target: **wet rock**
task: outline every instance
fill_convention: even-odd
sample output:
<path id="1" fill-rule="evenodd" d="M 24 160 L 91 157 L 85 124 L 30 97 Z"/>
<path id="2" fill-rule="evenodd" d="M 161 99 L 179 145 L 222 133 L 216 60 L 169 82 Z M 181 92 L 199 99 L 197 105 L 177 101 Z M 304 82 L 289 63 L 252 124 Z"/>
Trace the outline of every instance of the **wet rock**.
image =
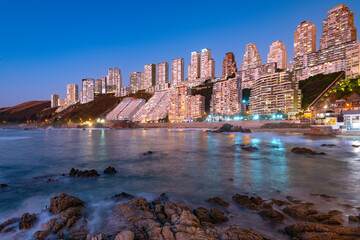
<path id="1" fill-rule="evenodd" d="M 8 187 L 8 185 L 6 184 L 0 184 L 0 189 Z"/>
<path id="2" fill-rule="evenodd" d="M 5 229 L 4 228 L 3 233 L 7 233 L 16 232 L 15 227 L 9 227 Z"/>
<path id="3" fill-rule="evenodd" d="M 110 166 L 108 167 L 103 171 L 105 175 L 106 174 L 116 174 L 117 172 L 117 170 L 113 167 Z"/>
<path id="4" fill-rule="evenodd" d="M 123 192 L 119 194 L 117 194 L 111 197 L 112 200 L 117 201 L 130 200 L 135 198 L 136 197 L 130 194 L 128 194 L 124 192 Z"/>
<path id="5" fill-rule="evenodd" d="M 211 216 L 210 218 L 209 211 L 205 208 L 201 207 L 197 207 L 199 208 L 193 210 L 193 212 L 198 218 L 201 222 L 207 222 L 211 223 L 212 221 Z"/>
<path id="6" fill-rule="evenodd" d="M 50 205 L 49 209 L 50 213 L 54 214 L 58 214 L 72 207 L 83 207 L 85 206 L 85 202 L 73 196 L 69 195 L 65 193 L 62 193 L 50 199 Z"/>
<path id="7" fill-rule="evenodd" d="M 271 199 L 271 202 L 269 203 L 274 204 L 280 206 L 287 205 L 291 205 L 290 203 L 284 200 L 276 199 Z"/>
<path id="8" fill-rule="evenodd" d="M 250 145 L 248 146 L 242 146 L 241 149 L 248 151 L 254 151 L 258 150 L 258 148 Z"/>
<path id="9" fill-rule="evenodd" d="M 249 198 L 249 197 L 245 195 L 241 195 L 237 194 L 232 197 L 234 201 L 243 206 L 249 209 L 254 210 L 259 210 L 260 206 L 259 205 L 264 201 L 259 197 L 253 197 Z"/>
<path id="10" fill-rule="evenodd" d="M 114 240 L 132 240 L 134 239 L 134 235 L 133 232 L 132 232 L 129 230 L 125 230 L 123 231 L 116 236 Z"/>
<path id="11" fill-rule="evenodd" d="M 37 230 L 34 234 L 34 235 L 36 239 L 37 240 L 47 240 L 45 239 L 49 236 L 50 232 L 49 230 L 44 230 L 46 231 L 40 230 L 38 232 Z"/>
<path id="12" fill-rule="evenodd" d="M 5 228 L 10 225 L 14 224 L 16 222 L 20 220 L 17 218 L 12 218 L 0 224 L 0 232 Z"/>
<path id="13" fill-rule="evenodd" d="M 320 197 L 328 199 L 334 198 L 338 198 L 337 197 L 328 195 L 326 194 L 320 194 Z"/>
<path id="14" fill-rule="evenodd" d="M 145 155 L 150 155 L 154 153 L 152 151 L 148 151 L 145 153 L 142 154 Z"/>
<path id="15" fill-rule="evenodd" d="M 68 236 L 67 240 L 83 240 L 87 238 L 88 233 L 86 229 L 75 229 L 73 230 L 72 230 L 70 235 Z"/>
<path id="16" fill-rule="evenodd" d="M 228 207 L 229 205 L 229 203 L 228 203 L 220 198 L 221 197 L 217 197 L 213 198 L 210 198 L 205 201 L 213 204 L 218 205 L 225 207 Z"/>
<path id="17" fill-rule="evenodd" d="M 299 206 L 289 206 L 283 209 L 282 211 L 288 215 L 294 218 L 303 219 L 304 219 L 308 216 L 313 214 L 317 214 L 319 212 L 316 210 L 310 209 L 306 206 L 302 205 L 297 205 Z"/>
<path id="18" fill-rule="evenodd" d="M 284 214 L 283 214 L 280 212 L 274 209 L 270 208 L 267 208 L 262 210 L 259 212 L 259 216 L 260 215 L 264 217 L 276 220 L 281 220 L 285 218 Z"/>
<path id="19" fill-rule="evenodd" d="M 104 234 L 100 233 L 90 233 L 92 234 L 87 234 L 86 239 L 87 240 L 106 240 L 106 236 L 105 238 Z"/>
<path id="20" fill-rule="evenodd" d="M 334 129 L 333 131 L 332 127 L 312 127 L 310 130 L 305 132 L 304 135 L 321 136 L 333 136 L 334 134 Z"/>
<path id="21" fill-rule="evenodd" d="M 332 210 L 327 213 L 333 216 L 341 215 L 343 213 L 341 211 L 337 210 Z"/>
<path id="22" fill-rule="evenodd" d="M 215 132 L 219 133 L 224 132 L 238 132 L 245 133 L 249 133 L 253 132 L 251 130 L 246 128 L 242 128 L 241 126 L 234 126 L 230 124 L 226 123 L 224 124 L 217 130 Z"/>
<path id="23" fill-rule="evenodd" d="M 49 180 L 48 178 L 46 182 L 49 183 L 57 182 L 58 180 L 57 179 L 53 179 L 49 178 Z"/>
<path id="24" fill-rule="evenodd" d="M 286 196 L 286 199 L 290 200 L 291 202 L 299 204 L 300 203 L 302 203 L 302 201 L 294 198 L 295 197 L 290 196 Z"/>
<path id="25" fill-rule="evenodd" d="M 325 147 L 334 147 L 338 145 L 334 144 L 323 144 L 320 146 Z"/>
<path id="26" fill-rule="evenodd" d="M 350 146 L 357 148 L 360 147 L 360 145 L 356 145 L 354 144 Z"/>
<path id="27" fill-rule="evenodd" d="M 219 239 L 224 240 L 240 239 L 249 240 L 265 240 L 265 238 L 258 233 L 251 229 L 247 228 L 242 228 L 236 225 L 231 225 L 223 229 L 217 229 Z"/>
<path id="28" fill-rule="evenodd" d="M 319 155 L 325 155 L 325 153 L 324 152 L 320 152 L 320 153 L 307 148 L 304 148 L 296 147 L 292 149 L 291 152 L 298 154 L 304 154 Z"/>
<path id="29" fill-rule="evenodd" d="M 210 218 L 212 219 L 212 223 L 216 223 L 225 222 L 229 221 L 229 218 L 226 216 L 225 215 L 220 209 L 216 208 L 211 208 L 209 214 Z"/>
<path id="30" fill-rule="evenodd" d="M 37 220 L 37 216 L 34 214 L 25 213 L 25 215 L 24 213 L 20 219 L 19 228 L 20 229 L 29 229 L 33 227 Z"/>
<path id="31" fill-rule="evenodd" d="M 355 216 L 349 215 L 351 216 L 348 216 L 349 221 L 352 222 L 360 222 L 360 216 Z"/>
<path id="32" fill-rule="evenodd" d="M 96 177 L 100 176 L 95 169 L 90 170 L 86 170 L 82 171 L 81 170 L 72 168 L 70 171 L 69 175 L 70 177 L 83 178 Z"/>
<path id="33" fill-rule="evenodd" d="M 359 239 L 360 235 L 360 228 L 347 227 L 333 226 L 325 225 L 317 223 L 298 223 L 293 225 L 285 227 L 285 232 L 294 237 L 294 239 L 303 240 L 310 240 L 314 239 L 329 240 L 335 239 L 346 240 Z"/>

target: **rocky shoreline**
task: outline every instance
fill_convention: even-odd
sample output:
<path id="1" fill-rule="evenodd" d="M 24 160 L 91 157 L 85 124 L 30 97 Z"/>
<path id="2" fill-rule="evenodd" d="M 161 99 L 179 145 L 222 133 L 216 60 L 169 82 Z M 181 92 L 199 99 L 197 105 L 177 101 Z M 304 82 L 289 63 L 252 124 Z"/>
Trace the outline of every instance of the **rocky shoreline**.
<path id="1" fill-rule="evenodd" d="M 271 239 L 265 234 L 250 228 L 244 227 L 230 222 L 234 215 L 228 210 L 231 205 L 261 216 L 276 231 L 280 231 L 284 239 L 304 240 L 319 239 L 325 240 L 329 239 L 342 239 L 347 240 L 360 239 L 360 216 L 347 215 L 340 211 L 332 209 L 326 212 L 316 210 L 313 203 L 305 202 L 290 196 L 283 199 L 263 199 L 258 196 L 236 194 L 232 196 L 232 202 L 227 202 L 219 197 L 209 198 L 203 202 L 207 207 L 192 208 L 183 202 L 173 200 L 165 193 L 151 201 L 147 199 L 122 192 L 111 198 L 114 203 L 101 232 L 90 232 L 88 225 L 89 219 L 89 213 L 87 207 L 87 203 L 76 197 L 65 193 L 61 193 L 51 198 L 50 203 L 43 211 L 50 215 L 47 221 L 41 220 L 40 213 L 25 213 L 21 216 L 10 219 L 0 224 L 0 239 L 22 239 L 25 230 L 34 232 L 33 239 L 106 240 L 137 240 L 154 239 L 172 240 L 205 239 L 222 240 L 239 239 L 260 240 Z M 330 201 L 337 198 L 324 194 L 312 194 Z M 40 230 L 34 227 L 41 225 Z"/>

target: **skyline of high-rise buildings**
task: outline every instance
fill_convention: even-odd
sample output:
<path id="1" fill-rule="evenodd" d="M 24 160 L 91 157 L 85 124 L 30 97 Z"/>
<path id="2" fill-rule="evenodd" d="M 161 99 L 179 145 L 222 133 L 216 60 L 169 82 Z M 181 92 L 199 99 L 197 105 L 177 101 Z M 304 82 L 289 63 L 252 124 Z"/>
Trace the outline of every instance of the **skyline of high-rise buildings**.
<path id="1" fill-rule="evenodd" d="M 250 100 L 250 112 L 259 114 L 272 113 L 280 110 L 294 113 L 298 111 L 300 104 L 298 87 L 299 81 L 320 73 L 325 74 L 341 71 L 345 71 L 348 77 L 360 75 L 360 45 L 356 38 L 356 28 L 353 23 L 353 13 L 345 5 L 340 5 L 329 10 L 327 18 L 323 20 L 323 33 L 320 39 L 320 48 L 316 50 L 316 26 L 308 21 L 302 21 L 296 28 L 294 32 L 294 51 L 293 62 L 288 63 L 286 46 L 282 41 L 278 40 L 270 44 L 266 64 L 262 61 L 257 46 L 253 43 L 247 44 L 241 63 L 240 69 L 237 68 L 234 52 L 227 52 L 222 63 L 222 72 L 221 77 L 215 78 L 215 62 L 212 57 L 211 49 L 204 48 L 199 52 L 195 51 L 191 52 L 190 61 L 188 68 L 188 80 L 184 79 L 184 58 L 171 59 L 171 79 L 169 83 L 169 62 L 152 63 L 145 65 L 143 72 L 130 72 L 130 88 L 122 87 L 121 82 L 121 70 L 117 68 L 110 68 L 108 76 L 95 84 L 94 91 L 89 94 L 93 96 L 98 93 L 101 85 L 102 93 L 105 85 L 106 93 L 113 93 L 117 96 L 124 96 L 128 93 L 141 90 L 148 93 L 153 93 L 160 90 L 169 89 L 176 92 L 171 97 L 173 106 L 170 110 L 174 116 L 185 114 L 181 117 L 175 117 L 176 121 L 190 119 L 189 114 L 181 111 L 192 109 L 188 106 L 202 99 L 192 100 L 189 90 L 193 87 L 209 82 L 214 82 L 211 103 L 211 112 L 224 115 L 236 113 L 243 110 L 241 89 L 252 89 Z M 88 86 L 83 84 L 80 100 L 84 104 L 84 97 Z M 74 103 L 73 99 L 68 98 L 68 103 Z"/>

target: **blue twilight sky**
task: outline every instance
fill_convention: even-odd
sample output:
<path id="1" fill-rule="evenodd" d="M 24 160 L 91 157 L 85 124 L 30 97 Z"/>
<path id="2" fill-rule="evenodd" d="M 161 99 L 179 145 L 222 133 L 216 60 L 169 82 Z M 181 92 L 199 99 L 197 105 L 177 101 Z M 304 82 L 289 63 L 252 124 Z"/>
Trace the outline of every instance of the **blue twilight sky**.
<path id="1" fill-rule="evenodd" d="M 107 74 L 107 69 L 111 67 L 121 67 L 124 85 L 129 85 L 129 73 L 133 71 L 143 71 L 144 64 L 166 61 L 170 63 L 173 58 L 184 57 L 186 77 L 191 51 L 199 51 L 203 48 L 210 48 L 216 63 L 216 76 L 220 76 L 222 61 L 226 52 L 233 51 L 239 68 L 247 43 L 256 43 L 264 63 L 271 43 L 277 40 L 284 41 L 288 54 L 288 62 L 293 58 L 293 33 L 300 22 L 307 20 L 317 25 L 317 48 L 322 30 L 322 21 L 327 15 L 328 10 L 341 3 L 346 4 L 355 15 L 355 26 L 360 30 L 360 0 L 312 0 L 292 1 L 286 0 L 230 1 L 226 0 L 216 1 L 209 0 L 205 1 L 168 1 L 62 0 L 0 0 L 0 108 L 31 100 L 48 100 L 53 93 L 57 93 L 64 99 L 66 92 L 66 83 L 81 83 L 82 78 L 99 78 Z"/>

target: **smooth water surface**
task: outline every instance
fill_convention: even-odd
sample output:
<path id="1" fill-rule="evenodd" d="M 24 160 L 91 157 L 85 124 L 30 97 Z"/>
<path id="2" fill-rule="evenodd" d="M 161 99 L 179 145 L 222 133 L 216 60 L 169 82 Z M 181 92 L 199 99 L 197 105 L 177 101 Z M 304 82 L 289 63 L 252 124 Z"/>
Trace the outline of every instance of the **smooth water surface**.
<path id="1" fill-rule="evenodd" d="M 355 205 L 360 202 L 360 149 L 350 145 L 360 143 L 360 137 L 311 138 L 295 133 L 284 134 L 266 132 L 246 134 L 237 133 L 231 134 L 207 133 L 201 130 L 151 129 L 147 130 L 141 129 L 107 130 L 52 129 L 27 131 L 17 130 L 0 130 L 0 183 L 7 183 L 9 187 L 0 190 L 0 223 L 12 216 L 18 216 L 25 212 L 39 212 L 49 204 L 49 198 L 62 192 L 69 193 L 89 203 L 89 207 L 94 209 L 95 215 L 103 215 L 102 209 L 108 206 L 110 197 L 123 191 L 135 195 L 153 198 L 164 192 L 168 193 L 173 197 L 194 205 L 201 204 L 209 197 L 220 196 L 229 201 L 232 195 L 238 193 L 256 194 L 264 198 L 276 197 L 282 198 L 289 194 L 305 200 L 318 201 L 310 198 L 310 193 L 322 193 L 338 196 L 340 201 L 348 201 Z M 98 178 L 84 179 L 75 179 L 60 175 L 69 173 L 71 168 L 86 169 L 95 169 L 102 175 Z M 328 154 L 317 156 L 293 154 L 290 150 L 296 146 L 309 148 Z M 110 177 L 101 173 L 107 166 L 114 166 L 119 173 Z M 258 151 L 251 152 L 241 149 L 240 144 L 248 144 L 258 147 Z M 334 147 L 320 147 L 325 143 L 338 145 Z M 93 225 L 98 226 L 98 218 L 93 217 Z M 58 180 L 47 184 L 49 178 Z M 143 155 L 148 151 L 153 151 L 152 155 Z M 252 226 L 251 222 L 245 221 L 245 225 Z"/>

